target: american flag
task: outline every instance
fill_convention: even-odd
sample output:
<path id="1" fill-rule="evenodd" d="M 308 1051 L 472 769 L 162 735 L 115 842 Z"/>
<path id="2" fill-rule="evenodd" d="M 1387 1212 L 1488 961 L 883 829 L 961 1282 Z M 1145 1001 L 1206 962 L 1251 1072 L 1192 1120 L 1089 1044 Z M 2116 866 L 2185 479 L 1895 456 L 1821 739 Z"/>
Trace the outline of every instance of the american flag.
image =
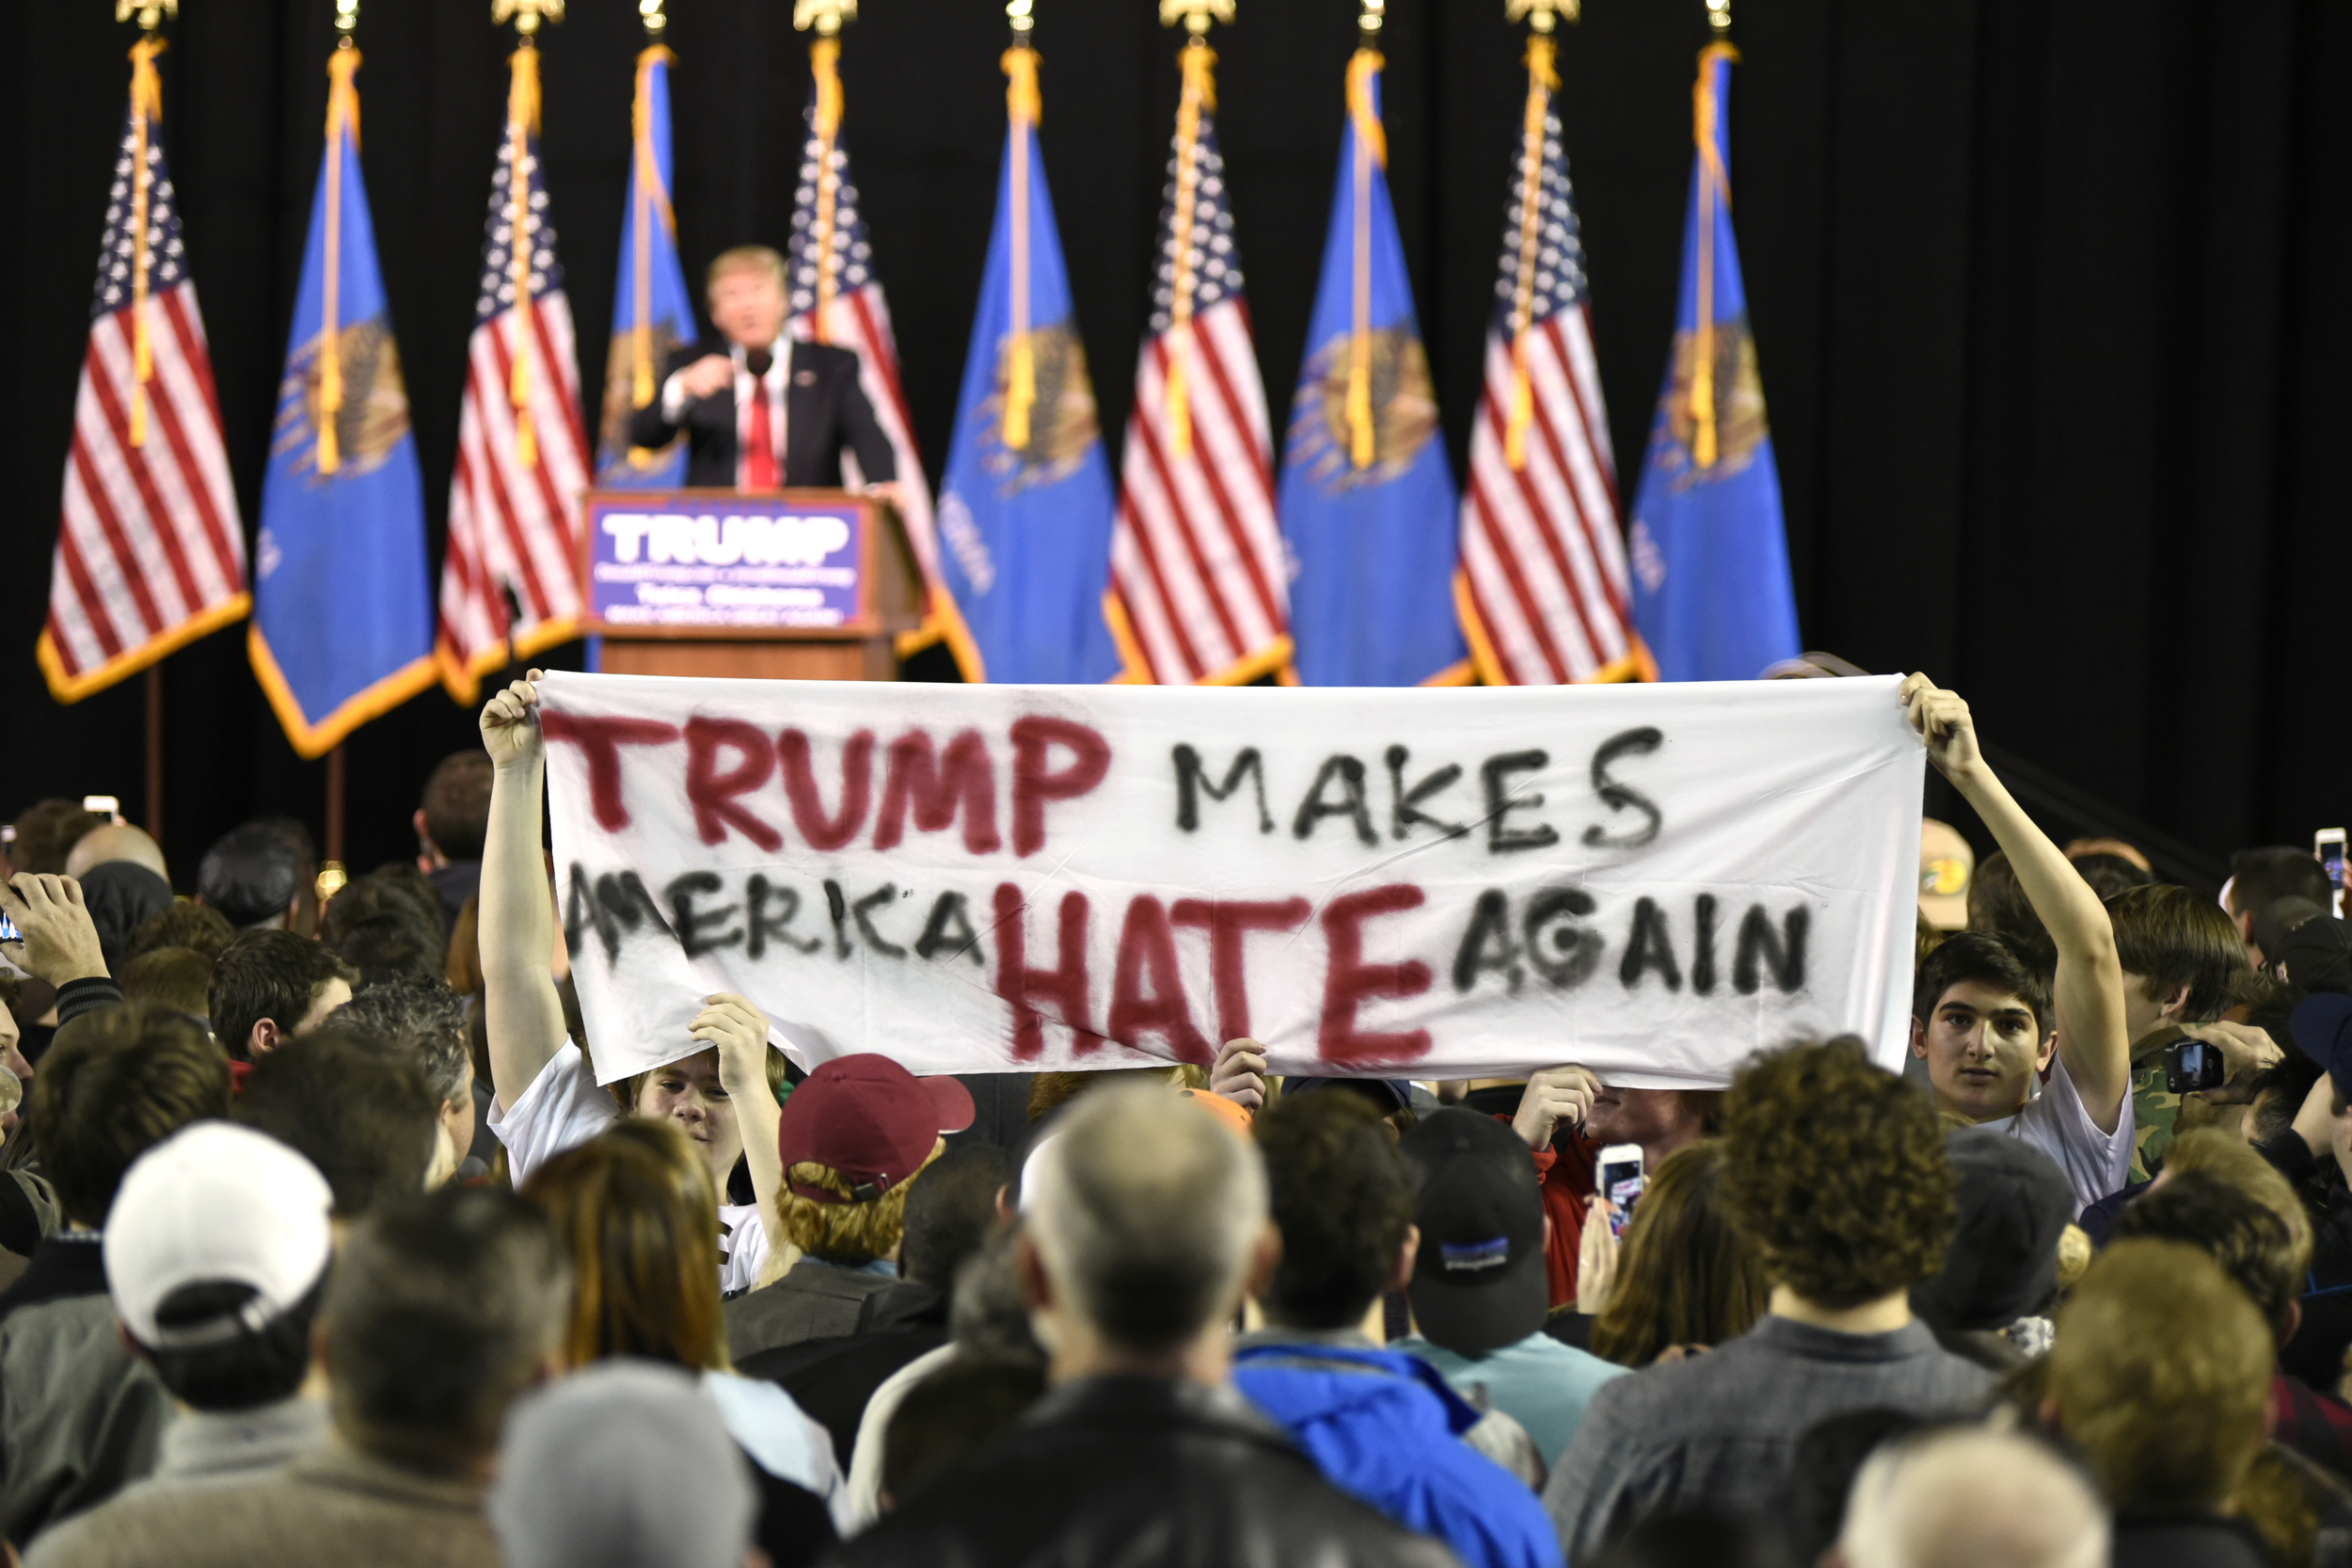
<path id="1" fill-rule="evenodd" d="M 153 663 L 183 644 L 242 618 L 249 610 L 241 519 L 226 457 L 212 370 L 193 283 L 185 271 L 180 215 L 158 136 L 159 94 L 150 55 L 135 55 L 133 94 L 111 185 L 89 335 L 78 386 L 47 621 L 37 655 L 56 700 L 76 702 Z"/>
<path id="2" fill-rule="evenodd" d="M 1586 266 L 1563 145 L 1548 40 L 1532 40 L 1530 87 L 1497 283 L 1498 308 L 1486 342 L 1485 391 L 1473 428 L 1461 516 L 1461 564 L 1456 578 L 1456 602 L 1480 675 L 1489 684 L 1554 684 L 1635 678 L 1646 673 L 1648 660 L 1633 629 L 1613 462 L 1590 330 Z"/>
<path id="3" fill-rule="evenodd" d="M 824 61 L 805 116 L 807 127 L 789 245 L 789 329 L 796 338 L 851 349 L 859 356 L 861 386 L 896 453 L 898 478 L 905 492 L 904 525 L 924 578 L 928 603 L 940 604 L 933 507 L 901 386 L 899 363 L 882 287 L 874 273 L 870 239 L 860 210 L 858 193 L 839 134 L 840 102 L 830 61 Z M 932 640 L 936 631 L 930 626 L 909 640 L 910 646 Z M 854 457 L 845 453 L 845 467 L 854 466 Z"/>
<path id="4" fill-rule="evenodd" d="M 1113 535 L 1108 610 L 1126 664 L 1121 681 L 1168 684 L 1236 683 L 1287 672 L 1291 654 L 1284 558 L 1275 511 L 1268 422 L 1214 122 L 1207 46 L 1196 43 L 1185 50 L 1185 85 L 1171 160 L 1150 327 L 1138 363 L 1135 400 L 1125 436 L 1120 504 Z"/>
<path id="5" fill-rule="evenodd" d="M 580 601 L 576 562 L 580 494 L 590 483 L 591 451 L 581 419 L 573 330 L 538 154 L 538 103 L 535 51 L 527 46 L 516 52 L 509 119 L 491 188 L 484 260 L 452 487 L 436 650 L 444 683 L 460 702 L 472 703 L 482 678 L 514 658 L 520 659 L 576 636 Z M 504 594 L 510 591 L 521 614 L 512 625 Z"/>

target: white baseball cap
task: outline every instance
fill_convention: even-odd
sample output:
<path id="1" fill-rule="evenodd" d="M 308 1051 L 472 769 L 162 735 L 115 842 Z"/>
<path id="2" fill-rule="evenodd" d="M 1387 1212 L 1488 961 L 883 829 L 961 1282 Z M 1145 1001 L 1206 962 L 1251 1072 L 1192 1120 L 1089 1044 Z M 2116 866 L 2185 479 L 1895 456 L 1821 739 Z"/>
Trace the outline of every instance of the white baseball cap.
<path id="1" fill-rule="evenodd" d="M 332 1257 L 331 1192 L 315 1166 L 293 1148 L 259 1132 L 221 1120 L 196 1121 L 146 1152 L 127 1170 L 102 1235 L 104 1267 L 117 1313 L 135 1338 L 151 1349 L 183 1350 L 221 1343 L 286 1313 L 315 1287 Z M 211 1323 L 164 1327 L 156 1320 L 164 1300 L 185 1286 L 213 1281 L 248 1286 L 256 1294 L 238 1313 Z"/>

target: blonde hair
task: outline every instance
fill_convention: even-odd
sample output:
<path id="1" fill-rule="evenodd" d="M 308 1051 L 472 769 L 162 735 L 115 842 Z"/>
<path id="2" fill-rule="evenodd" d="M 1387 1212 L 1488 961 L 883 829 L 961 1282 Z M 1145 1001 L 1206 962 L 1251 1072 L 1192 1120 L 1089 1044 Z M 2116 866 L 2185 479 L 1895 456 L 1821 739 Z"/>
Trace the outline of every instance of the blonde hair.
<path id="1" fill-rule="evenodd" d="M 2290 1274 L 2300 1276 L 2309 1267 L 2315 1243 L 2309 1213 L 2285 1178 L 2252 1148 L 2217 1128 L 2201 1128 L 2179 1135 L 2166 1149 L 2163 1159 L 2164 1172 L 2181 1175 L 2202 1171 L 2242 1192 L 2279 1216 L 2288 1232 L 2291 1257 Z"/>
<path id="2" fill-rule="evenodd" d="M 722 277 L 738 272 L 762 272 L 771 277 L 780 289 L 786 285 L 787 277 L 787 264 L 783 255 L 768 245 L 748 245 L 733 247 L 722 252 L 710 261 L 706 277 L 706 290 L 711 289 Z"/>
<path id="3" fill-rule="evenodd" d="M 2046 1360 L 2049 1389 L 2066 1435 L 2087 1454 L 2110 1506 L 2117 1510 L 2174 1513 L 2221 1510 L 2229 1505 L 2263 1445 L 2276 1352 L 2271 1330 L 2246 1291 L 2206 1252 L 2185 1243 L 2150 1238 L 2119 1239 L 2093 1262 L 2059 1317 L 2054 1346 Z"/>
<path id="4" fill-rule="evenodd" d="M 862 1202 L 831 1203 L 806 1197 L 790 1189 L 795 1182 L 850 1198 L 855 1187 L 850 1179 L 834 1168 L 811 1162 L 795 1163 L 786 1170 L 787 1187 L 778 1194 L 779 1233 L 803 1253 L 828 1262 L 855 1267 L 887 1256 L 899 1244 L 908 1193 L 914 1179 L 946 1150 L 945 1139 L 938 1139 L 915 1171 L 877 1197 Z"/>

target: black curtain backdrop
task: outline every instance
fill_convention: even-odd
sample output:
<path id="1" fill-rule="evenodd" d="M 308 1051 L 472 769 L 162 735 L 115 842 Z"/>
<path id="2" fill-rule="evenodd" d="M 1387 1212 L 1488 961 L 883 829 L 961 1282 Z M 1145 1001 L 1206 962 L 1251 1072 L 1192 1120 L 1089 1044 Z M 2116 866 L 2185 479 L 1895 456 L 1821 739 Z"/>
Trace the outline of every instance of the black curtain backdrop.
<path id="1" fill-rule="evenodd" d="M 2352 323 L 2337 285 L 2352 245 L 2352 141 L 2338 87 L 2352 71 L 2352 8 L 2293 0 L 1739 0 L 1732 111 L 1734 209 L 1779 458 L 1804 641 L 1873 669 L 1924 668 L 1972 698 L 1988 738 L 2204 852 L 2305 836 L 2347 816 L 2337 624 L 2348 547 L 2342 463 L 2352 415 Z M 49 794 L 118 793 L 143 818 L 141 683 L 64 708 L 49 701 L 34 663 L 96 253 L 135 35 L 103 0 L 0 3 L 0 812 Z M 186 0 L 162 64 L 166 135 L 249 531 L 321 147 L 330 0 Z M 1000 9 L 978 0 L 869 0 L 843 50 L 847 137 L 896 322 L 919 440 L 935 474 L 945 451 L 990 220 L 1004 122 Z M 363 157 L 426 475 L 436 568 L 511 35 L 490 27 L 486 0 L 364 0 Z M 1561 48 L 1567 143 L 1589 249 L 1598 354 L 1629 496 L 1668 349 L 1690 151 L 1691 77 L 1706 30 L 1699 0 L 1590 0 Z M 1391 0 L 1386 91 L 1392 190 L 1458 473 L 1478 389 L 1523 71 L 1498 0 Z M 1149 0 L 1040 0 L 1044 153 L 1111 450 L 1126 415 L 1177 87 L 1176 47 Z M 1238 26 L 1218 29 L 1220 123 L 1264 381 L 1279 421 L 1297 370 L 1336 168 L 1352 0 L 1241 0 Z M 727 245 L 787 241 L 810 73 L 785 0 L 672 0 L 677 218 L 689 277 Z M 578 0 L 544 38 L 545 159 L 592 408 L 603 373 L 624 198 L 638 18 L 626 0 Z M 167 844 L 183 889 L 211 837 L 259 812 L 324 818 L 324 766 L 294 757 L 249 675 L 240 627 L 167 662 Z M 437 691 L 360 731 L 349 744 L 349 858 L 359 866 L 412 851 L 406 818 L 434 760 L 472 741 L 472 718 Z"/>

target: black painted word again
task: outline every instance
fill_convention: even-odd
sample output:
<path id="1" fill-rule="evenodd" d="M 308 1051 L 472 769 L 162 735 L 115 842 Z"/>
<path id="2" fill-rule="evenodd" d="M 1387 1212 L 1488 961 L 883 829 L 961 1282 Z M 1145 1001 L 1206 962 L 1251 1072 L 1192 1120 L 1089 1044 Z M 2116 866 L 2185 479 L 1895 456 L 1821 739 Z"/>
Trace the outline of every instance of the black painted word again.
<path id="1" fill-rule="evenodd" d="M 1515 909 L 1507 893 L 1492 888 L 1481 894 L 1451 965 L 1454 991 L 1468 995 L 1491 975 L 1516 995 L 1531 974 L 1555 990 L 1581 987 L 1601 972 L 1610 943 L 1600 928 L 1586 923 L 1598 909 L 1593 895 L 1580 888 L 1549 888 L 1530 895 Z M 1652 983 L 1678 992 L 1686 983 L 1696 995 L 1712 995 L 1720 986 L 1719 959 L 1724 934 L 1722 904 L 1713 894 L 1700 894 L 1692 900 L 1688 925 L 1679 929 L 1664 905 L 1647 895 L 1637 899 L 1624 924 L 1615 977 L 1627 991 Z M 1785 911 L 1777 925 L 1762 904 L 1749 904 L 1731 939 L 1730 986 L 1735 992 L 1753 996 L 1768 983 L 1783 993 L 1796 993 L 1805 986 L 1810 911 L 1802 905 Z"/>
<path id="2" fill-rule="evenodd" d="M 1323 759 L 1295 810 L 1279 821 L 1269 806 L 1263 757 L 1257 747 L 1242 749 L 1218 769 L 1191 744 L 1178 743 L 1171 751 L 1177 795 L 1176 827 L 1192 834 L 1203 826 L 1203 805 L 1233 805 L 1253 815 L 1259 833 L 1275 834 L 1285 822 L 1295 840 L 1310 841 L 1327 824 L 1343 829 L 1368 849 L 1424 829 L 1445 838 L 1466 837 L 1482 825 L 1488 852 L 1502 854 L 1549 847 L 1561 842 L 1560 829 L 1533 816 L 1548 803 L 1541 793 L 1514 793 L 1517 780 L 1549 767 L 1551 753 L 1537 747 L 1489 755 L 1476 768 L 1480 813 L 1473 821 L 1454 820 L 1437 798 L 1464 781 L 1463 765 L 1449 763 L 1413 778 L 1408 748 L 1392 744 L 1380 753 L 1387 778 L 1383 793 L 1361 757 L 1337 752 Z M 1588 764 L 1592 791 L 1609 816 L 1583 828 L 1581 843 L 1602 849 L 1638 849 L 1658 839 L 1664 815 L 1654 800 L 1615 774 L 1616 768 L 1657 752 L 1665 744 L 1662 731 L 1645 725 L 1612 736 L 1596 749 Z"/>

